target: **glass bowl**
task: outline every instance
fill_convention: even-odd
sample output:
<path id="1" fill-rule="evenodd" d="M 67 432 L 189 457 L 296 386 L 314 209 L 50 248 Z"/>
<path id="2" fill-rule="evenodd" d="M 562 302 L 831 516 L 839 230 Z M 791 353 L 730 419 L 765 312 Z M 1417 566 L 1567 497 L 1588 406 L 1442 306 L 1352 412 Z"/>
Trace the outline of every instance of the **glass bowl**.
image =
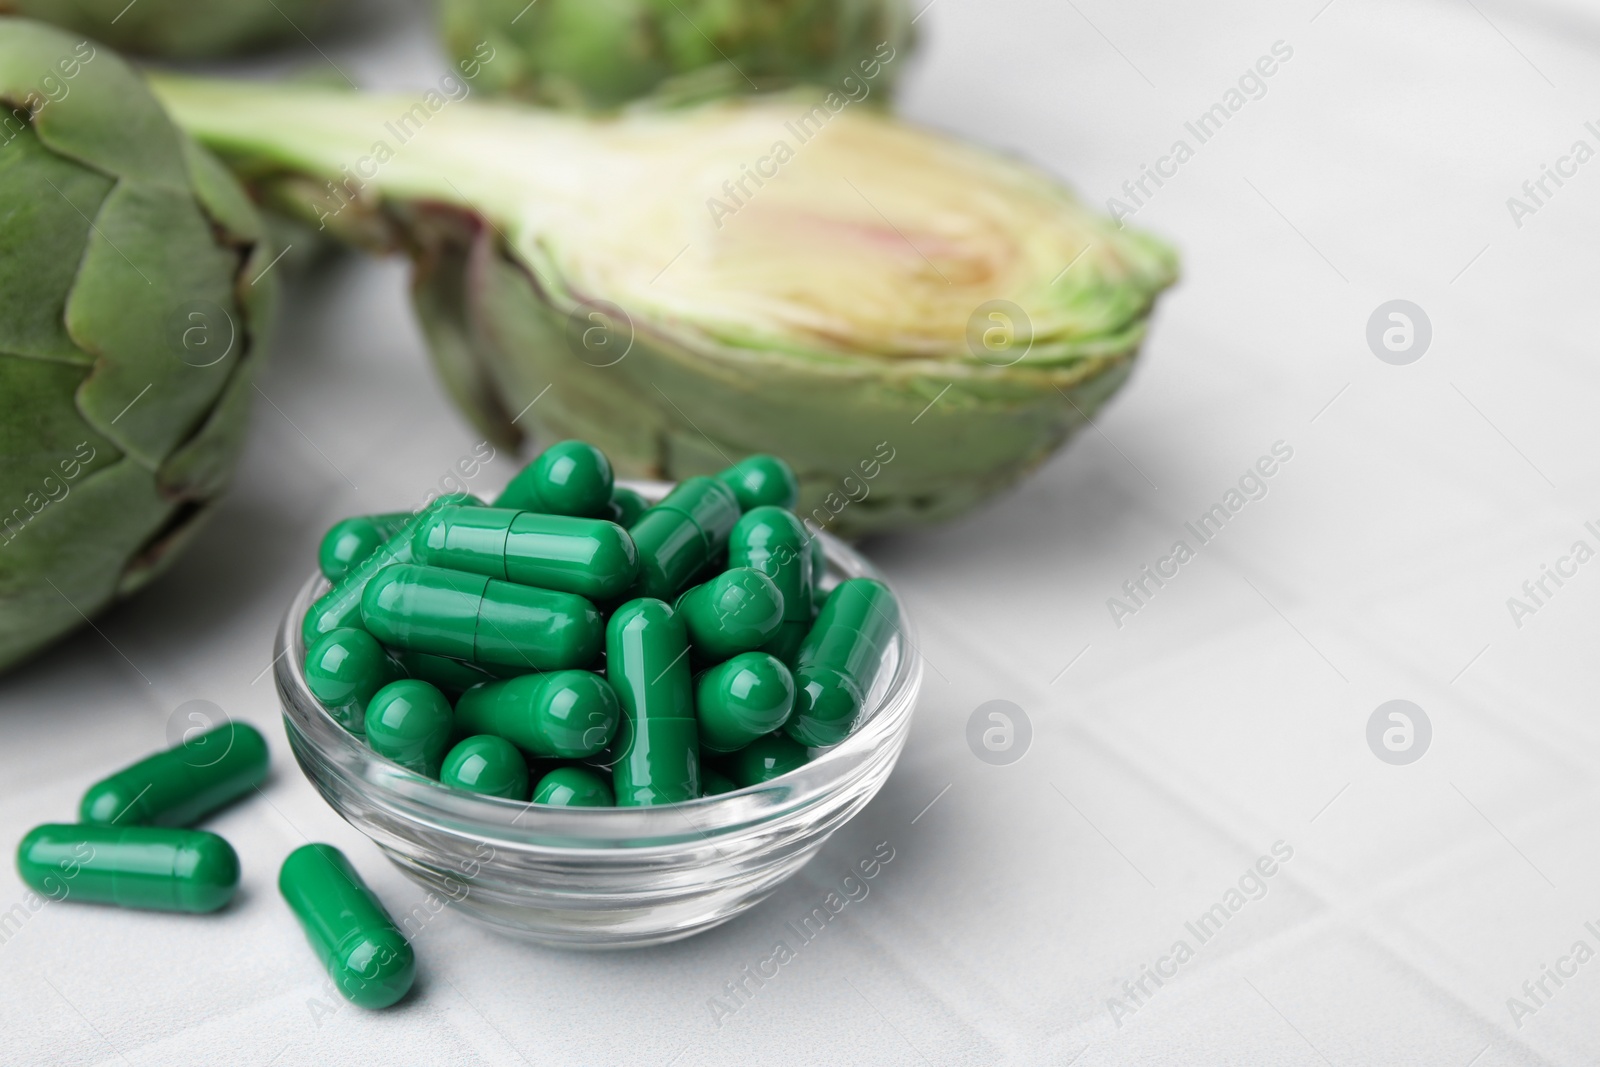
<path id="1" fill-rule="evenodd" d="M 863 808 L 887 779 L 904 744 L 923 675 L 905 608 L 855 733 L 799 769 L 766 783 L 701 800 L 647 808 L 563 808 L 517 802 L 448 788 L 381 757 L 336 722 L 305 685 L 301 622 L 310 603 L 328 587 L 320 574 L 312 575 L 290 605 L 276 639 L 274 672 L 290 746 L 307 777 L 341 816 L 372 839 L 403 872 L 437 898 L 428 900 L 429 915 L 446 905 L 496 930 L 555 946 L 594 949 L 640 946 L 679 939 L 718 925 L 759 902 L 808 861 L 838 828 Z M 824 588 L 850 577 L 882 578 L 867 561 L 839 540 L 822 533 L 828 564 Z M 669 484 L 627 483 L 651 501 L 661 499 Z"/>

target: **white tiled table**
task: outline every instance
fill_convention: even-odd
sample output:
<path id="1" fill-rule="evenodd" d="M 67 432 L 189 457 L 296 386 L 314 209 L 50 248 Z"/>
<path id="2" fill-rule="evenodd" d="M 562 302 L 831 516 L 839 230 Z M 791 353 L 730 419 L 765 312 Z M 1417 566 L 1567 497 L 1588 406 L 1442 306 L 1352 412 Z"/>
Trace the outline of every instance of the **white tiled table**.
<path id="1" fill-rule="evenodd" d="M 346 264 L 293 297 L 235 493 L 208 533 L 166 580 L 0 685 L 0 816 L 14 839 L 35 822 L 70 817 L 85 782 L 162 741 L 169 713 L 187 699 L 210 699 L 268 732 L 277 769 L 265 796 L 216 819 L 246 863 L 239 902 L 201 919 L 60 906 L 33 914 L 0 945 L 0 1061 L 19 1064 L 720 1063 L 1438 1064 L 1590 1064 L 1600 1058 L 1600 961 L 1590 961 L 1520 1021 L 1506 1003 L 1580 940 L 1600 952 L 1600 854 L 1595 639 L 1600 562 L 1588 563 L 1518 629 L 1505 602 L 1600 519 L 1596 434 L 1600 160 L 1586 164 L 1518 229 L 1505 202 L 1600 119 L 1600 13 L 1573 0 L 1307 0 L 1275 5 L 937 0 L 902 104 L 908 115 L 1036 159 L 1100 202 L 1155 160 L 1277 40 L 1294 54 L 1135 217 L 1182 246 L 1187 278 L 1164 304 L 1139 374 L 1092 431 L 1021 488 L 967 521 L 866 546 L 902 589 L 921 628 L 928 678 L 908 749 L 882 795 L 772 900 L 719 930 L 670 947 L 595 957 L 506 944 L 448 913 L 423 930 L 418 995 L 381 1015 L 335 1007 L 274 886 L 277 862 L 307 836 L 340 844 L 387 900 L 406 908 L 421 894 L 324 805 L 291 762 L 266 668 L 273 629 L 329 521 L 416 497 L 476 441 L 436 388 L 404 301 L 401 266 Z M 1280 439 L 1295 450 L 1267 485 L 1140 613 L 1115 627 L 1105 604 Z M 719 1027 L 707 1003 L 882 841 L 895 853 L 870 890 Z M 367 84 L 415 84 L 435 73 L 419 25 L 399 17 L 370 45 L 330 50 Z M 1419 303 L 1433 322 L 1432 349 L 1409 367 L 1380 363 L 1363 338 L 1369 314 L 1395 297 Z M 1417 702 L 1432 720 L 1433 746 L 1418 763 L 1390 767 L 1367 749 L 1367 717 L 1395 697 Z M 1031 751 L 1010 767 L 979 762 L 964 740 L 969 714 L 993 698 L 1016 702 L 1032 721 Z M 1203 945 L 1187 928 L 1280 840 L 1294 855 Z M 1182 938 L 1194 956 L 1136 1002 L 1122 990 Z M 0 871 L 0 911 L 23 892 L 9 867 Z M 492 491 L 515 467 L 504 456 L 479 483 Z"/>

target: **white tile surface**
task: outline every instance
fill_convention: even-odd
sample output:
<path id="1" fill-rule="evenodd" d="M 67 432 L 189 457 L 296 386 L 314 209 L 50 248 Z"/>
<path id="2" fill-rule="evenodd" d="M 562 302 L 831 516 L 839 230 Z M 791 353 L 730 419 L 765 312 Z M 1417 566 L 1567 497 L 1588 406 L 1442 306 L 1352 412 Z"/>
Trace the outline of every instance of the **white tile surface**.
<path id="1" fill-rule="evenodd" d="M 1505 1002 L 1600 920 L 1595 638 L 1600 564 L 1588 566 L 1518 630 L 1504 602 L 1600 516 L 1594 432 L 1600 161 L 1589 164 L 1518 230 L 1504 201 L 1600 116 L 1600 11 L 1577 0 L 1332 0 L 1288 4 L 935 0 L 902 105 L 912 118 L 1023 154 L 1103 202 L 1279 39 L 1294 56 L 1134 219 L 1182 247 L 1187 279 L 1164 303 L 1138 376 L 1089 434 L 981 516 L 866 546 L 908 596 L 930 670 L 908 750 L 880 798 L 770 901 L 717 931 L 662 949 L 591 957 L 507 944 L 447 913 L 419 935 L 419 991 L 385 1014 L 337 1008 L 274 889 L 277 862 L 306 837 L 334 841 L 399 909 L 421 895 L 322 803 L 292 764 L 266 676 L 272 629 L 329 521 L 415 498 L 476 440 L 437 390 L 404 299 L 404 268 L 346 261 L 292 294 L 236 490 L 209 532 L 164 581 L 0 684 L 0 820 L 13 831 L 71 815 L 84 783 L 163 741 L 167 716 L 186 699 L 210 699 L 269 733 L 276 770 L 265 797 L 216 818 L 246 864 L 239 902 L 201 920 L 50 905 L 0 945 L 0 1061 L 19 1064 L 746 1063 L 994 1064 L 1587 1064 L 1600 1057 L 1600 962 L 1590 962 L 1518 1028 Z M 885 839 L 897 853 L 866 897 L 719 1028 L 705 1004 L 847 865 Z M 1296 450 L 1256 500 L 1135 616 L 1116 628 L 1104 602 L 1279 439 Z M 1107 1004 L 1279 839 L 1295 856 L 1170 982 L 1118 1025 Z M 328 46 L 366 84 L 418 84 L 435 63 L 415 15 L 375 21 L 370 42 Z M 1428 356 L 1407 368 L 1380 364 L 1363 341 L 1368 314 L 1395 296 L 1423 305 L 1436 331 Z M 1364 724 L 1379 703 L 1398 696 L 1425 707 L 1436 735 L 1423 761 L 1393 768 L 1367 750 Z M 982 764 L 965 747 L 967 716 L 996 697 L 1022 705 L 1036 731 L 1027 758 L 1003 769 Z M 23 894 L 10 867 L 0 870 L 0 911 Z M 490 489 L 515 469 L 505 456 L 483 478 Z"/>

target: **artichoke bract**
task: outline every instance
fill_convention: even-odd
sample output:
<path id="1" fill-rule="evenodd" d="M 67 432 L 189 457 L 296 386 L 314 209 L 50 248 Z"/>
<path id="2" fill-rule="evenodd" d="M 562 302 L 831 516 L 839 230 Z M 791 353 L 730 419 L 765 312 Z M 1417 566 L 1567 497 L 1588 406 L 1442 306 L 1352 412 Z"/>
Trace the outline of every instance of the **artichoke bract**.
<path id="1" fill-rule="evenodd" d="M 322 27 L 335 8 L 338 0 L 136 0 L 0 0 L 0 12 L 39 19 L 88 36 L 124 52 L 175 58 L 201 58 L 232 54 L 297 39 Z"/>
<path id="2" fill-rule="evenodd" d="M 220 163 L 173 126 L 142 80 L 107 48 L 37 23 L 0 17 L 0 335 L 0 669 L 11 665 L 145 582 L 185 544 L 227 483 L 240 448 L 255 365 L 274 292 L 258 216 L 240 186 Z"/>
<path id="3" fill-rule="evenodd" d="M 1128 376 L 1157 294 L 1175 279 L 1176 257 L 1162 244 L 1086 210 L 1053 179 L 1026 165 L 825 96 L 745 97 L 685 109 L 635 110 L 605 121 L 501 105 L 323 91 L 300 87 L 162 80 L 156 86 L 178 120 L 281 202 L 356 240 L 406 249 L 416 259 L 415 302 L 445 383 L 488 437 L 512 446 L 530 425 L 547 439 L 577 437 L 600 446 L 622 475 L 687 479 L 760 451 L 784 457 L 800 476 L 801 516 L 849 536 L 955 515 L 1015 481 L 1081 427 Z"/>
<path id="4" fill-rule="evenodd" d="M 886 99 L 912 41 L 912 17 L 906 0 L 539 0 L 443 0 L 439 11 L 447 48 L 465 70 L 484 65 L 480 89 L 519 96 L 545 105 L 580 110 L 607 110 L 648 95 L 678 101 L 780 89 L 807 82 L 842 87 L 849 93 Z"/>

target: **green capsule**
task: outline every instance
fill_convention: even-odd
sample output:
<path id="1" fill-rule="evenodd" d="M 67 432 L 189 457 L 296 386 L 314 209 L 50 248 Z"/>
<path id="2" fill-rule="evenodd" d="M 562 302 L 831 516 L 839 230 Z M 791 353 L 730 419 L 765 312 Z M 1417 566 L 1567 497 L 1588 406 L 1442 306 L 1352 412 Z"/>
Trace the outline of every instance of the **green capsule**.
<path id="1" fill-rule="evenodd" d="M 247 723 L 231 722 L 186 739 L 183 743 L 143 759 L 90 786 L 80 803 L 80 820 L 85 823 L 127 826 L 188 826 L 256 788 L 267 777 L 268 751 L 263 735 Z"/>
<path id="2" fill-rule="evenodd" d="M 433 509 L 454 504 L 477 504 L 477 499 L 467 494 L 451 494 L 438 498 L 416 515 L 378 549 L 355 565 L 325 594 L 311 605 L 302 624 L 303 643 L 308 648 L 322 635 L 334 629 L 361 626 L 361 606 L 363 593 L 370 580 L 382 570 L 392 565 L 410 563 L 412 556 L 412 535 L 415 529 Z"/>
<path id="3" fill-rule="evenodd" d="M 611 600 L 627 591 L 637 577 L 638 557 L 632 540 L 623 528 L 610 521 L 498 508 L 446 507 L 433 512 L 414 530 L 413 553 L 416 563 L 468 572 L 525 585 L 578 594 L 591 599 Z"/>
<path id="4" fill-rule="evenodd" d="M 775 506 L 791 510 L 796 506 L 799 496 L 798 480 L 789 465 L 777 457 L 764 454 L 755 454 L 745 458 L 714 476 L 733 491 L 742 509 L 746 511 L 762 506 Z"/>
<path id="5" fill-rule="evenodd" d="M 702 797 L 710 797 L 734 791 L 740 787 L 733 781 L 716 769 L 706 766 L 702 762 Z"/>
<path id="6" fill-rule="evenodd" d="M 808 762 L 808 753 L 805 747 L 780 732 L 759 738 L 744 748 L 725 757 L 721 763 L 728 776 L 738 787 L 746 787 L 766 782 L 797 769 Z"/>
<path id="7" fill-rule="evenodd" d="M 763 506 L 749 510 L 736 524 L 729 538 L 729 564 L 731 568 L 748 567 L 757 570 L 773 581 L 783 599 L 783 620 L 776 633 L 760 647 L 791 666 L 795 663 L 800 646 L 811 626 L 813 615 L 812 598 L 813 583 L 812 556 L 807 546 L 807 531 L 799 519 L 790 512 L 778 507 Z"/>
<path id="8" fill-rule="evenodd" d="M 368 632 L 356 628 L 339 628 L 321 636 L 306 655 L 305 674 L 306 685 L 340 725 L 355 733 L 363 733 L 366 704 L 375 693 L 389 683 L 403 677 L 401 668 Z"/>
<path id="9" fill-rule="evenodd" d="M 839 583 L 829 596 L 799 652 L 795 674 L 797 690 L 795 710 L 784 731 L 796 741 L 814 748 L 837 744 L 851 733 L 879 671 L 883 653 L 898 624 L 898 606 L 887 586 L 877 580 L 858 578 Z"/>
<path id="10" fill-rule="evenodd" d="M 613 498 L 613 472 L 605 455 L 593 446 L 579 440 L 568 440 L 553 444 L 515 476 L 493 503 L 495 507 L 560 515 L 595 518 L 610 518 L 610 505 Z"/>
<path id="11" fill-rule="evenodd" d="M 540 780 L 533 796 L 533 803 L 570 807 L 613 807 L 615 802 L 611 786 L 602 775 L 586 767 L 566 766 L 553 769 Z"/>
<path id="12" fill-rule="evenodd" d="M 602 676 L 589 671 L 564 670 L 480 685 L 462 694 L 456 705 L 457 728 L 469 733 L 494 735 L 506 739 L 525 752 L 540 758 L 585 758 L 603 751 L 616 734 L 620 717 L 617 694 Z"/>
<path id="13" fill-rule="evenodd" d="M 18 846 L 17 867 L 23 881 L 36 892 L 52 899 L 111 904 L 132 908 L 199 913 L 215 911 L 229 902 L 238 884 L 240 869 L 236 852 L 221 836 L 205 831 L 153 827 L 75 824 L 46 824 L 29 831 Z"/>
<path id="14" fill-rule="evenodd" d="M 729 534 L 741 515 L 737 499 L 726 485 L 709 477 L 692 477 L 681 482 L 658 504 L 646 511 L 628 530 L 638 550 L 640 570 L 639 592 L 640 596 L 666 600 L 675 596 L 726 546 Z"/>
<path id="15" fill-rule="evenodd" d="M 464 661 L 426 653 L 400 650 L 390 654 L 404 676 L 428 682 L 448 695 L 458 695 L 474 686 L 487 682 L 497 680 L 497 676 L 482 668 Z"/>
<path id="16" fill-rule="evenodd" d="M 278 879 L 280 892 L 302 927 L 312 947 L 340 994 L 357 1006 L 370 1009 L 386 1008 L 401 999 L 411 988 L 415 975 L 415 959 L 411 945 L 344 855 L 333 846 L 319 843 L 300 846 L 285 859 Z"/>
<path id="17" fill-rule="evenodd" d="M 603 622 L 594 604 L 579 595 L 542 589 L 441 568 L 410 564 L 387 567 L 369 582 L 363 597 L 361 617 L 364 627 L 387 646 L 471 661 L 479 665 L 552 670 L 587 666 L 595 660 L 601 648 Z"/>
<path id="18" fill-rule="evenodd" d="M 529 770 L 523 755 L 512 743 L 501 737 L 479 734 L 466 738 L 450 749 L 442 764 L 440 779 L 444 785 L 478 793 L 526 802 L 529 795 Z"/>
<path id="19" fill-rule="evenodd" d="M 613 489 L 611 501 L 611 513 L 608 517 L 626 529 L 632 526 L 650 505 L 642 495 L 631 489 L 619 486 Z"/>
<path id="20" fill-rule="evenodd" d="M 348 571 L 374 552 L 403 528 L 413 517 L 409 511 L 347 518 L 330 527 L 321 542 L 319 549 L 319 565 L 325 577 L 336 584 Z"/>
<path id="21" fill-rule="evenodd" d="M 746 652 L 713 667 L 701 674 L 695 684 L 695 705 L 701 749 L 713 753 L 726 753 L 742 748 L 757 738 L 783 728 L 794 706 L 795 682 L 788 668 L 772 655 L 762 652 Z"/>
<path id="22" fill-rule="evenodd" d="M 391 683 L 378 691 L 368 703 L 364 721 L 366 740 L 373 751 L 418 774 L 437 780 L 454 728 L 454 719 L 450 703 L 436 687 L 416 679 L 403 679 Z"/>
<path id="23" fill-rule="evenodd" d="M 617 806 L 648 806 L 689 800 L 699 796 L 698 759 L 699 747 L 688 658 L 687 636 L 682 622 L 665 602 L 653 599 L 635 599 L 618 608 L 607 625 L 607 676 L 618 697 L 622 714 L 616 745 L 618 756 L 613 768 Z"/>
<path id="24" fill-rule="evenodd" d="M 689 589 L 679 597 L 674 611 L 682 618 L 694 653 L 713 661 L 722 660 L 742 652 L 760 648 L 775 636 L 784 620 L 785 605 L 782 595 L 772 580 L 751 567 L 736 567 L 726 571 L 707 582 Z"/>
<path id="25" fill-rule="evenodd" d="M 820 533 L 808 533 L 808 546 L 811 563 L 811 573 L 813 589 L 816 594 L 811 611 L 813 617 L 820 608 L 820 604 L 827 598 L 821 594 L 821 586 L 827 574 L 827 562 L 826 549 Z"/>

